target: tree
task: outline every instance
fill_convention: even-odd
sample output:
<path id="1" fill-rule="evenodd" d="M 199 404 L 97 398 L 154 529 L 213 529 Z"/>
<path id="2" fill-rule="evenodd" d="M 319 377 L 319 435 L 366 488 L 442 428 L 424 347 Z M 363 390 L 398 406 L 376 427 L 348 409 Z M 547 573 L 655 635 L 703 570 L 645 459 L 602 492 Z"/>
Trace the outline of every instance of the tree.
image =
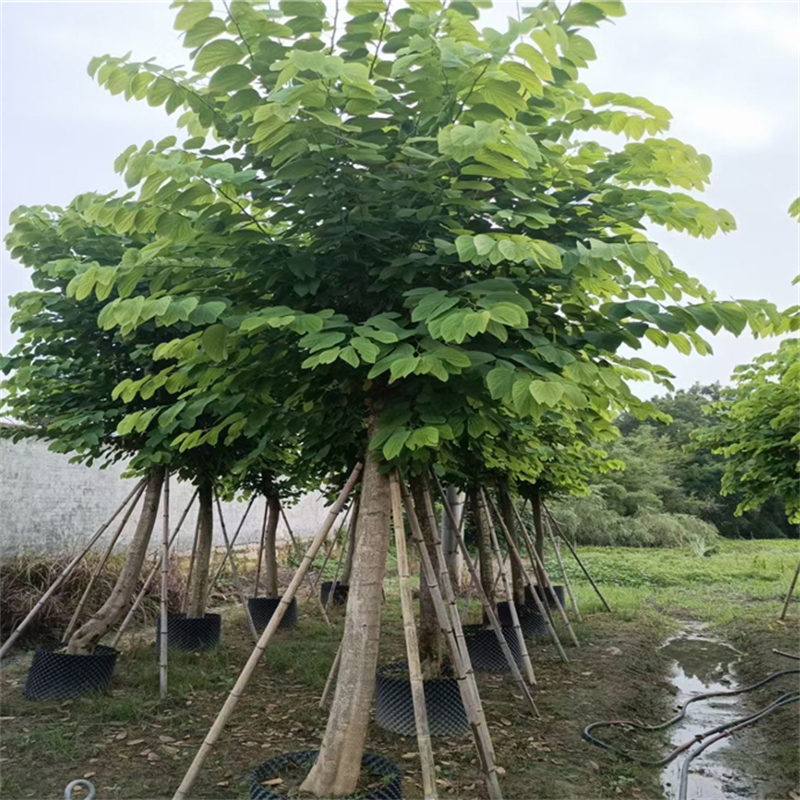
<path id="1" fill-rule="evenodd" d="M 209 2 L 180 3 L 176 24 L 192 53 L 191 72 L 107 56 L 93 59 L 89 71 L 110 91 L 183 112 L 178 122 L 190 135 L 180 148 L 173 139 L 128 148 L 116 164 L 138 196 L 101 198 L 84 210 L 132 241 L 102 285 L 88 266 L 75 285 L 81 293 L 117 291 L 97 317 L 102 329 L 127 331 L 177 316 L 192 329 L 154 351 L 155 368 L 133 390 L 146 393 L 179 374 L 182 391 L 192 390 L 220 407 L 261 373 L 277 376 L 313 420 L 300 436 L 300 446 L 321 461 L 332 458 L 330 434 L 367 454 L 340 677 L 320 755 L 304 787 L 325 796 L 355 789 L 374 676 L 380 613 L 374 590 L 383 574 L 389 515 L 387 465 L 415 474 L 435 461 L 452 459 L 463 441 L 497 436 L 521 419 L 541 424 L 570 419 L 586 407 L 607 420 L 626 408 L 644 416 L 654 408 L 637 400 L 626 381 L 648 378 L 669 386 L 667 370 L 622 352 L 645 339 L 686 352 L 710 352 L 698 330 L 764 328 L 776 312 L 765 304 L 721 301 L 681 270 L 643 232 L 647 220 L 701 237 L 734 228 L 731 216 L 675 189 L 701 190 L 708 182 L 711 160 L 673 138 L 657 138 L 669 125 L 669 112 L 645 100 L 618 93 L 595 94 L 576 79 L 595 52 L 580 30 L 624 12 L 615 0 L 559 5 L 545 1 L 503 32 L 475 25 L 484 2 L 413 0 L 396 10 L 385 0 L 353 0 L 328 18 L 321 0 L 282 0 L 274 11 L 235 1 L 220 17 Z M 618 151 L 585 139 L 590 130 L 625 134 L 631 141 Z M 202 445 L 210 430 L 199 426 L 180 440 L 181 450 Z M 219 412 L 228 441 L 244 435 L 244 425 Z M 213 319 L 200 319 L 183 312 L 191 304 L 213 304 Z M 136 424 L 159 428 L 162 417 L 155 415 Z"/>
<path id="2" fill-rule="evenodd" d="M 758 508 L 775 495 L 782 500 L 789 518 L 794 523 L 800 522 L 800 478 L 798 474 L 798 458 L 800 406 L 800 340 L 790 339 L 782 341 L 777 351 L 760 356 L 748 364 L 736 368 L 733 376 L 734 386 L 722 390 L 720 400 L 710 405 L 708 411 L 712 419 L 712 425 L 695 433 L 696 440 L 726 458 L 721 490 L 724 495 L 736 493 L 742 497 L 736 509 L 737 515 Z"/>

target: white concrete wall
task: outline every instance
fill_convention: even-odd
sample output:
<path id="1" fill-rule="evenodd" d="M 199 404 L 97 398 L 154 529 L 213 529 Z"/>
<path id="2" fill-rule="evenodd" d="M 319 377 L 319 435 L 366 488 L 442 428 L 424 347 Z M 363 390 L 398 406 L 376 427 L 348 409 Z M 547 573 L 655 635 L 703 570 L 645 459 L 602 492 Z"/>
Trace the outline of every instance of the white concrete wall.
<path id="1" fill-rule="evenodd" d="M 25 440 L 18 443 L 0 439 L 0 553 L 49 551 L 71 553 L 80 549 L 119 505 L 135 485 L 135 480 L 120 478 L 125 467 L 117 465 L 104 469 L 69 463 L 69 456 L 50 452 L 44 442 Z M 308 538 L 315 534 L 327 513 L 323 499 L 315 493 L 304 497 L 294 506 L 286 509 L 286 514 L 296 538 Z M 265 501 L 259 497 L 254 503 L 236 543 L 241 544 L 259 541 Z M 173 529 L 194 491 L 191 485 L 172 480 L 170 490 L 170 520 Z M 245 511 L 246 503 L 236 501 L 223 504 L 223 512 L 229 537 L 233 535 Z M 196 518 L 196 506 L 189 513 L 175 545 L 181 550 L 190 550 Z M 138 508 L 128 521 L 118 544 L 118 550 L 132 534 L 138 518 Z M 224 542 L 215 508 L 215 546 L 223 546 Z M 279 539 L 289 539 L 282 520 L 278 530 Z M 104 547 L 109 535 L 108 531 L 100 540 L 98 547 Z M 154 534 L 153 546 L 161 538 Z"/>

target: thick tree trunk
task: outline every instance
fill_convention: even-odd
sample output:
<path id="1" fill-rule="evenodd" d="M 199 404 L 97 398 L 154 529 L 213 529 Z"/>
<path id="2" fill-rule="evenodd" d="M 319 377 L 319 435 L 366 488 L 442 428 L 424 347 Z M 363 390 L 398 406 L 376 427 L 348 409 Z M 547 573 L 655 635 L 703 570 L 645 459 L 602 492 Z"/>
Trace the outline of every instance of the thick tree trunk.
<path id="1" fill-rule="evenodd" d="M 280 500 L 276 495 L 272 495 L 267 498 L 269 513 L 264 542 L 265 592 L 265 598 L 276 598 L 280 596 L 279 591 L 277 554 L 277 542 L 276 535 L 280 512 Z"/>
<path id="2" fill-rule="evenodd" d="M 350 794 L 355 791 L 361 771 L 361 762 L 374 691 L 379 642 L 382 587 L 389 539 L 390 501 L 388 476 L 380 473 L 377 454 L 368 451 L 364 470 L 358 520 L 358 544 L 354 555 L 342 648 L 342 654 L 336 690 L 318 758 L 300 789 L 325 798 Z M 374 414 L 370 427 L 370 438 L 374 433 L 378 419 Z"/>
<path id="3" fill-rule="evenodd" d="M 423 566 L 420 561 L 420 587 L 419 591 L 420 607 L 420 618 L 418 634 L 418 643 L 423 679 L 440 677 L 442 658 L 442 636 L 432 596 L 423 572 Z M 419 513 L 419 521 L 423 540 L 430 553 L 436 553 L 436 540 L 430 524 L 430 519 L 426 513 Z M 425 510 L 426 480 L 422 477 L 411 479 L 411 491 L 416 509 Z"/>
<path id="4" fill-rule="evenodd" d="M 541 563 L 544 563 L 544 540 L 545 534 L 542 516 L 542 505 L 540 493 L 538 487 L 534 486 L 531 491 L 530 495 L 535 535 L 534 547 Z M 535 571 L 537 578 L 537 582 L 541 585 L 545 585 L 544 577 L 541 573 L 537 566 Z"/>
<path id="5" fill-rule="evenodd" d="M 485 510 L 478 501 L 479 490 L 475 487 L 470 490 L 470 501 L 472 513 L 476 529 L 476 536 L 479 559 L 479 569 L 481 585 L 487 598 L 493 606 L 495 605 L 494 576 L 492 561 L 492 550 L 489 530 L 487 526 L 487 521 L 484 516 Z"/>
<path id="6" fill-rule="evenodd" d="M 454 591 L 458 594 L 461 586 L 462 556 L 457 543 L 457 536 L 458 530 L 454 527 L 449 515 L 444 513 L 442 517 L 441 532 L 442 545 L 451 584 Z M 460 525 L 464 509 L 464 494 L 459 492 L 457 487 L 450 486 L 446 491 L 446 498 L 456 520 Z"/>
<path id="7" fill-rule="evenodd" d="M 189 590 L 186 614 L 187 618 L 201 618 L 205 616 L 205 604 L 208 591 L 208 582 L 213 541 L 213 485 L 209 482 L 205 481 L 200 484 L 198 492 L 199 510 L 199 520 L 193 573 Z"/>
<path id="8" fill-rule="evenodd" d="M 125 563 L 110 596 L 99 610 L 83 625 L 74 632 L 69 641 L 66 650 L 67 654 L 89 654 L 107 632 L 111 630 L 128 610 L 135 591 L 152 533 L 156 522 L 159 503 L 165 471 L 161 467 L 152 469 L 147 480 L 142 508 L 134 536 L 127 551 Z"/>
<path id="9" fill-rule="evenodd" d="M 359 502 L 357 498 L 355 501 L 356 505 L 348 531 L 347 553 L 346 554 L 341 576 L 338 581 L 343 585 L 349 585 L 350 578 L 352 571 L 353 557 L 356 545 L 358 518 L 358 506 Z"/>
<path id="10" fill-rule="evenodd" d="M 512 498 L 508 486 L 507 480 L 503 479 L 499 484 L 499 509 L 507 529 L 520 550 L 525 549 L 520 546 L 520 538 L 515 532 L 517 527 Z M 515 558 L 510 557 L 511 567 L 512 591 L 515 604 L 519 607 L 525 604 L 525 581 L 521 566 Z"/>

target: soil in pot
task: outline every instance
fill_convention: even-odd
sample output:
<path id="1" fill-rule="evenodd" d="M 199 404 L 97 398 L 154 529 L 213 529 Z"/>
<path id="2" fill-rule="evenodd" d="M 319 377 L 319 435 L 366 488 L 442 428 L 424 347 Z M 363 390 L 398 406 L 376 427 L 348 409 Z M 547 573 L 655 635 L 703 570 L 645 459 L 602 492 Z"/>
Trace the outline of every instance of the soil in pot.
<path id="1" fill-rule="evenodd" d="M 248 609 L 255 628 L 260 633 L 265 629 L 281 602 L 281 598 L 271 598 L 260 597 L 248 599 Z M 297 626 L 297 598 L 293 598 L 279 624 L 279 629 L 293 628 Z"/>
<path id="2" fill-rule="evenodd" d="M 76 655 L 60 652 L 64 646 L 60 644 L 37 647 L 26 681 L 24 696 L 32 700 L 60 700 L 73 698 L 89 693 L 106 691 L 110 685 L 119 652 L 113 648 L 97 644 L 92 654 L 84 655 Z"/>
<path id="3" fill-rule="evenodd" d="M 189 618 L 182 614 L 168 614 L 167 633 L 168 647 L 183 650 L 193 651 L 213 649 L 219 646 L 221 627 L 221 617 L 217 614 L 207 614 L 201 618 Z M 156 641 L 156 649 L 160 648 L 160 616 L 157 620 Z"/>
<path id="4" fill-rule="evenodd" d="M 492 628 L 487 628 L 482 625 L 464 625 L 463 629 L 473 669 L 495 672 L 510 671 L 510 667 L 506 659 L 501 646 Z M 521 661 L 521 654 L 515 630 L 511 627 L 502 627 L 501 630 L 513 656 L 519 665 Z"/>
<path id="5" fill-rule="evenodd" d="M 310 770 L 319 751 L 303 751 L 279 756 L 263 763 L 252 771 L 250 779 L 250 792 L 249 796 L 251 800 L 285 800 L 285 798 L 309 798 L 309 800 L 318 800 L 315 795 L 298 790 Z M 362 758 L 362 773 L 356 792 L 341 800 L 402 800 L 402 772 L 390 759 L 374 754 L 365 754 Z"/>
<path id="6" fill-rule="evenodd" d="M 338 582 L 329 581 L 321 583 L 321 600 L 323 605 L 332 606 L 337 605 L 342 606 L 346 606 L 349 592 L 349 586 Z M 333 592 L 329 601 L 328 597 Z"/>
<path id="7" fill-rule="evenodd" d="M 404 736 L 414 736 L 416 730 L 410 681 L 406 662 L 395 662 L 379 667 L 376 675 L 375 720 L 378 725 L 386 730 Z M 469 724 L 461 697 L 458 682 L 453 676 L 451 665 L 443 665 L 443 676 L 423 681 L 430 735 L 459 735 L 469 731 Z"/>

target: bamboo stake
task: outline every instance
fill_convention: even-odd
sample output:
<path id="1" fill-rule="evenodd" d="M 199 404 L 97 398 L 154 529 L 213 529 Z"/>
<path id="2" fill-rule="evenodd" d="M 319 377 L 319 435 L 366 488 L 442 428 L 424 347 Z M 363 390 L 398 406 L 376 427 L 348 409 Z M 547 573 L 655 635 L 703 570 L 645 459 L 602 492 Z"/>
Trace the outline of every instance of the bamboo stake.
<path id="1" fill-rule="evenodd" d="M 800 575 L 800 563 L 799 561 L 795 571 L 785 598 L 779 619 L 784 620 L 786 616 L 795 588 L 797 582 Z"/>
<path id="2" fill-rule="evenodd" d="M 561 601 L 554 589 L 543 561 L 539 556 L 538 552 L 530 539 L 528 532 L 523 524 L 517 508 L 512 504 L 519 526 L 524 538 L 530 549 L 539 573 L 542 574 L 545 593 L 552 597 L 559 613 L 566 626 L 571 639 L 576 648 L 581 646 Z M 493 500 L 490 497 L 490 501 L 495 512 L 499 518 L 499 514 Z M 501 518 L 501 525 L 508 534 L 509 539 L 511 536 Z"/>
<path id="3" fill-rule="evenodd" d="M 582 618 L 575 595 L 565 569 L 561 555 L 560 549 L 560 545 L 553 532 L 552 525 L 550 519 L 545 515 L 544 523 L 556 558 L 567 595 L 577 620 L 582 623 Z"/>
<path id="4" fill-rule="evenodd" d="M 538 718 L 539 713 L 529 687 L 519 668 L 502 631 L 495 609 L 490 602 L 484 591 L 474 563 L 465 543 L 460 529 L 441 483 L 435 473 L 432 474 L 442 501 L 444 511 L 450 518 L 457 544 L 461 551 L 470 576 L 472 585 L 475 589 L 476 593 L 482 604 L 484 612 L 494 632 L 500 647 L 510 667 L 513 676 L 534 716 Z"/>
<path id="5" fill-rule="evenodd" d="M 195 528 L 193 543 L 183 599 L 182 598 L 181 611 L 185 614 L 188 608 L 189 594 L 191 586 L 198 543 L 202 511 L 199 507 Z M 199 487 L 196 492 L 199 494 Z"/>
<path id="6" fill-rule="evenodd" d="M 169 560 L 169 510 L 170 472 L 166 471 L 164 484 L 163 501 L 163 520 L 161 566 L 160 630 L 159 675 L 159 695 L 162 700 L 167 697 L 168 670 L 168 588 Z"/>
<path id="7" fill-rule="evenodd" d="M 117 632 L 111 641 L 110 646 L 115 647 L 129 625 L 133 618 L 149 588 L 161 564 L 161 556 L 159 555 L 154 564 L 136 598 Z M 195 491 L 181 516 L 169 542 L 170 548 L 174 543 L 176 538 L 198 494 L 198 490 Z"/>
<path id="8" fill-rule="evenodd" d="M 328 616 L 325 608 L 314 585 L 310 575 L 306 574 L 305 578 L 311 593 L 315 598 L 329 630 L 332 631 L 333 627 Z M 280 504 L 280 512 L 285 524 L 294 548 L 296 552 L 301 552 L 299 542 L 295 537 L 284 510 L 282 504 Z"/>
<path id="9" fill-rule="evenodd" d="M 146 480 L 142 479 L 136 485 L 109 519 L 95 533 L 81 552 L 74 557 L 40 598 L 31 610 L 10 635 L 0 648 L 0 659 L 5 654 L 37 615 L 48 599 L 52 596 L 78 564 L 86 555 L 103 534 L 110 526 L 119 514 L 129 503 L 138 490 L 144 487 Z"/>
<path id="10" fill-rule="evenodd" d="M 338 540 L 338 530 L 325 555 L 322 566 L 318 572 L 314 585 L 314 591 L 317 592 L 324 573 L 325 568 L 332 554 Z M 340 528 L 346 524 L 353 506 L 349 506 L 346 512 Z"/>
<path id="11" fill-rule="evenodd" d="M 341 640 L 333 663 L 328 675 L 324 689 L 320 699 L 319 706 L 320 710 L 324 708 L 338 672 L 339 666 L 341 661 L 343 644 Z"/>
<path id="12" fill-rule="evenodd" d="M 243 528 L 250 510 L 255 500 L 255 495 L 253 495 L 249 502 L 233 536 L 230 541 L 222 560 L 216 569 L 213 578 L 209 583 L 204 604 L 207 606 L 212 593 L 232 552 L 239 535 Z"/>
<path id="13" fill-rule="evenodd" d="M 515 542 L 514 543 L 502 517 L 498 514 L 500 525 L 512 553 L 520 567 L 525 581 L 531 593 L 535 605 L 539 613 L 544 620 L 548 621 L 548 631 L 562 661 L 568 662 L 569 660 L 564 650 L 554 626 L 552 620 L 549 610 L 545 607 L 527 570 Z M 530 547 L 527 531 L 523 528 L 523 532 L 526 543 Z M 535 554 L 535 548 L 532 549 Z"/>
<path id="14" fill-rule="evenodd" d="M 225 522 L 220 501 L 215 489 L 214 494 L 221 528 L 225 542 L 235 589 L 239 597 L 240 602 L 243 608 L 254 643 L 258 642 L 259 636 L 252 619 L 240 576 L 232 551 L 232 545 L 228 538 Z"/>
<path id="15" fill-rule="evenodd" d="M 279 604 L 263 632 L 229 694 L 223 706 L 193 760 L 172 800 L 184 800 L 188 795 L 207 757 L 219 738 L 224 728 L 234 711 L 261 657 L 278 627 L 302 580 L 312 563 L 358 479 L 363 465 L 359 462 L 352 472 L 334 504 L 331 508 L 322 527 L 311 544 Z"/>
<path id="16" fill-rule="evenodd" d="M 344 538 L 335 569 L 331 589 L 325 599 L 324 608 L 326 611 L 330 604 L 332 598 L 336 591 L 338 581 L 338 577 L 340 572 L 343 559 L 348 548 L 350 533 L 350 528 L 356 524 L 357 516 L 355 512 L 351 516 L 346 534 Z M 355 502 L 351 510 L 355 509 Z"/>
<path id="17" fill-rule="evenodd" d="M 255 580 L 255 586 L 253 595 L 254 599 L 258 596 L 260 576 L 263 556 L 264 552 L 266 532 L 268 524 L 269 510 L 269 501 L 265 494 L 265 508 L 261 533 L 257 562 L 257 568 Z"/>
<path id="18" fill-rule="evenodd" d="M 400 596 L 407 655 L 407 659 L 415 722 L 417 741 L 420 757 L 424 798 L 428 800 L 437 800 L 438 796 L 435 781 L 436 774 L 425 699 L 411 589 L 409 581 L 410 577 L 400 489 L 396 473 L 390 475 L 390 488 Z"/>
<path id="19" fill-rule="evenodd" d="M 610 613 L 612 610 L 602 594 L 599 588 L 580 559 L 576 551 L 564 533 L 556 519 L 555 519 L 547 506 L 543 502 L 542 506 L 547 516 L 552 522 L 558 534 L 565 543 L 591 585 L 606 609 Z"/>
<path id="20" fill-rule="evenodd" d="M 140 499 L 145 489 L 144 483 L 141 488 L 130 504 L 121 521 L 114 533 L 102 557 L 94 571 L 86 587 L 61 639 L 62 643 L 67 642 L 76 626 L 93 587 L 97 579 L 108 561 L 123 530 Z"/>
<path id="21" fill-rule="evenodd" d="M 502 572 L 502 579 L 513 627 L 515 632 L 528 682 L 532 685 L 536 685 L 536 680 L 519 619 L 513 592 L 503 566 L 501 553 L 495 527 L 486 505 L 486 496 L 482 486 L 478 492 L 478 513 L 484 514 L 488 525 L 491 545 L 493 552 Z"/>

